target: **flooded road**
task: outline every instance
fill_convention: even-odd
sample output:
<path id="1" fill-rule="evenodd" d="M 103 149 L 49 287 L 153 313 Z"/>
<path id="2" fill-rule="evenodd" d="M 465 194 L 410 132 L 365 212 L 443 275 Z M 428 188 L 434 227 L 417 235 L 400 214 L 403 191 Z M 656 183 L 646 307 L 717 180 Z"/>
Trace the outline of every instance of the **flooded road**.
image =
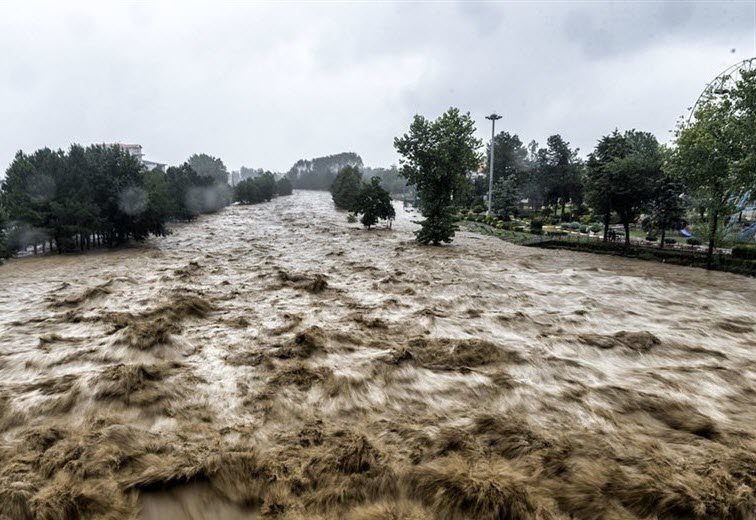
<path id="1" fill-rule="evenodd" d="M 234 207 L 174 228 L 174 234 L 139 246 L 84 255 L 12 260 L 0 270 L 0 519 L 342 518 L 357 519 L 498 518 L 754 518 L 756 509 L 756 279 L 606 256 L 525 248 L 462 232 L 450 247 L 432 248 L 414 244 L 410 218 L 400 210 L 393 230 L 364 231 L 334 211 L 328 192 L 302 192 L 261 205 Z"/>

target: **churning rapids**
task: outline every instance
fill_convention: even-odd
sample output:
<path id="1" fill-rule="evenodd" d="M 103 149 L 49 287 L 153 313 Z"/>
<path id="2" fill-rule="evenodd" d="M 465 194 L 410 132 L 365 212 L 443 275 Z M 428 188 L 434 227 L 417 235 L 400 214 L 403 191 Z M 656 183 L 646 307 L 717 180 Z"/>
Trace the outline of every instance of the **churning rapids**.
<path id="1" fill-rule="evenodd" d="M 394 230 L 363 231 L 334 211 L 327 192 L 299 192 L 263 205 L 234 207 L 176 228 L 171 236 L 115 251 L 12 260 L 0 270 L 0 519 L 283 519 L 559 519 L 754 518 L 756 514 L 756 279 L 605 256 L 525 248 L 461 232 L 450 247 L 422 247 L 413 242 L 414 225 L 400 207 Z"/>

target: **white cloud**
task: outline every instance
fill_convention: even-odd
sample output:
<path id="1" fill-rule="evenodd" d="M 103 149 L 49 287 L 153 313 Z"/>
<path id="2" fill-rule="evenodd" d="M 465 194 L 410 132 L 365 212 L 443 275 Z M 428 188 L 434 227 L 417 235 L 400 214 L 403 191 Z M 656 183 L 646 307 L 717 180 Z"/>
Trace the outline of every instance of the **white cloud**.
<path id="1" fill-rule="evenodd" d="M 4 169 L 18 149 L 30 151 L 43 146 L 66 147 L 72 142 L 141 142 L 150 158 L 177 164 L 196 151 L 221 156 L 231 169 L 243 165 L 285 170 L 298 158 L 352 150 L 362 155 L 368 165 L 386 165 L 396 160 L 391 140 L 406 129 L 414 112 L 435 116 L 453 104 L 475 115 L 482 138 L 489 134 L 484 115 L 495 109 L 505 116 L 498 127 L 520 134 L 523 142 L 559 133 L 587 153 L 599 137 L 616 127 L 652 130 L 662 139 L 709 79 L 732 62 L 755 55 L 753 3 L 594 3 L 334 3 L 301 3 L 225 4 L 170 2 L 129 4 L 35 3 L 0 5 L 0 163 Z"/>

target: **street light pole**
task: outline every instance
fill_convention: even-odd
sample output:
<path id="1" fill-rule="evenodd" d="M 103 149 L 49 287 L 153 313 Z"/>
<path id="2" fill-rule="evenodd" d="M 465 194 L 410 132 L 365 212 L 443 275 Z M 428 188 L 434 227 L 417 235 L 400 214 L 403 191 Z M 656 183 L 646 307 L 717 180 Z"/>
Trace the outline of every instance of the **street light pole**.
<path id="1" fill-rule="evenodd" d="M 487 215 L 490 216 L 492 209 L 492 193 L 493 183 L 494 161 L 494 146 L 495 128 L 495 124 L 496 120 L 503 118 L 495 113 L 493 113 L 485 118 L 492 121 L 492 134 L 490 148 L 489 182 L 488 199 L 488 206 Z"/>

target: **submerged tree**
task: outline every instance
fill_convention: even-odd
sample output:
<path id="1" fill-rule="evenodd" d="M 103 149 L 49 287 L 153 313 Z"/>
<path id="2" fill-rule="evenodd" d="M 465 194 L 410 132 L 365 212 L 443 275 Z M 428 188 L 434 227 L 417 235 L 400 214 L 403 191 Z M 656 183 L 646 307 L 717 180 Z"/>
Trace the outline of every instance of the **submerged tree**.
<path id="1" fill-rule="evenodd" d="M 380 220 L 393 220 L 395 217 L 395 212 L 389 192 L 381 187 L 381 178 L 375 175 L 369 183 L 363 184 L 359 192 L 353 211 L 358 215 L 362 214 L 361 222 L 368 230 Z"/>
<path id="2" fill-rule="evenodd" d="M 438 245 L 452 240 L 456 229 L 450 210 L 453 196 L 461 187 L 466 179 L 468 172 L 476 170 L 482 158 L 478 150 L 482 144 L 475 136 L 475 125 L 469 114 L 461 114 L 457 108 L 451 108 L 438 119 L 431 121 L 419 115 L 415 116 L 407 134 L 394 139 L 394 145 L 401 156 L 402 175 L 407 179 L 408 183 L 416 188 L 419 198 L 420 210 L 425 218 L 421 223 L 421 229 L 415 233 L 420 243 Z"/>
<path id="3" fill-rule="evenodd" d="M 331 186 L 331 192 L 334 203 L 337 209 L 353 211 L 355 207 L 362 183 L 362 174 L 356 166 L 344 166 L 338 173 Z"/>
<path id="4" fill-rule="evenodd" d="M 277 194 L 281 196 L 287 196 L 293 194 L 293 189 L 292 185 L 290 181 L 287 177 L 283 177 L 277 181 L 276 188 Z"/>

